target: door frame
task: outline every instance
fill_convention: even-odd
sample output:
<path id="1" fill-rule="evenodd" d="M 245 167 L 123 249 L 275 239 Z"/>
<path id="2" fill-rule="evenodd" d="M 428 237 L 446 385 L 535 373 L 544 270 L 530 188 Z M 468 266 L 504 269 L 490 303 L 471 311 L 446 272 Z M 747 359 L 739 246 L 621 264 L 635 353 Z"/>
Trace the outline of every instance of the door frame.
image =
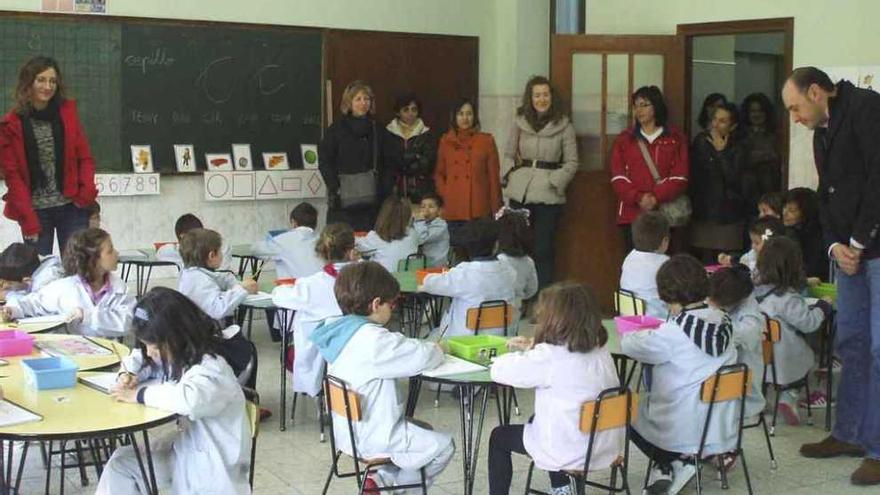
<path id="1" fill-rule="evenodd" d="M 686 116 L 691 116 L 691 110 L 692 48 L 691 38 L 698 36 L 705 36 L 778 32 L 783 33 L 783 68 L 787 75 L 793 71 L 793 39 L 794 17 L 778 18 L 754 19 L 700 23 L 678 24 L 676 34 L 681 37 L 684 47 L 684 58 L 682 62 L 684 71 L 684 111 Z M 780 123 L 779 134 L 779 144 L 782 158 L 781 169 L 783 190 L 788 189 L 790 134 L 790 126 L 787 118 Z M 685 118 L 683 127 L 685 134 L 690 136 L 691 126 L 690 118 Z M 780 115 L 785 115 L 784 109 L 778 109 Z"/>

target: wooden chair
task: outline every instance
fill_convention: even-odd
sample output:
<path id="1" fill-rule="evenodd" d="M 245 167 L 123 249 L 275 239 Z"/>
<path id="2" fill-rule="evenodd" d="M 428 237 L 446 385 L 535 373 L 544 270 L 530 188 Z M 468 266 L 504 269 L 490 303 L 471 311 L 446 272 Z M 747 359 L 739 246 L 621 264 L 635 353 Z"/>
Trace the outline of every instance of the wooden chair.
<path id="1" fill-rule="evenodd" d="M 782 330 L 781 323 L 777 320 L 765 315 L 767 325 L 762 346 L 763 350 L 765 366 L 764 375 L 762 379 L 765 395 L 768 387 L 772 387 L 775 392 L 774 404 L 772 421 L 769 430 L 769 436 L 775 436 L 775 429 L 777 421 L 780 396 L 781 392 L 804 388 L 806 393 L 807 425 L 813 425 L 812 412 L 809 402 L 810 393 L 809 378 L 809 372 L 801 379 L 789 384 L 778 384 L 775 360 L 775 345 L 782 340 Z M 767 381 L 768 369 L 772 370 L 770 374 L 773 381 Z"/>
<path id="2" fill-rule="evenodd" d="M 331 418 L 330 435 L 330 443 L 332 464 L 321 494 L 326 494 L 333 477 L 342 478 L 355 477 L 360 494 L 364 494 L 364 480 L 379 467 L 393 464 L 390 458 L 362 458 L 358 452 L 354 428 L 354 424 L 363 419 L 361 399 L 354 391 L 350 390 L 345 382 L 331 375 L 325 375 L 324 382 L 324 392 L 328 414 Z M 338 449 L 332 422 L 333 415 L 344 417 L 347 422 L 353 462 L 353 471 L 345 473 L 340 472 L 338 464 L 340 457 L 345 453 Z M 424 467 L 420 469 L 421 482 L 417 484 L 380 487 L 378 491 L 394 491 L 420 487 L 423 494 L 427 495 L 427 487 Z"/>
<path id="3" fill-rule="evenodd" d="M 640 316 L 646 314 L 646 301 L 638 297 L 631 291 L 623 289 L 618 289 L 614 294 L 614 304 L 615 312 L 621 316 Z"/>
<path id="4" fill-rule="evenodd" d="M 741 461 L 746 480 L 748 493 L 753 494 L 750 478 L 742 444 L 744 413 L 744 400 L 750 387 L 752 376 L 746 365 L 741 363 L 721 367 L 701 384 L 700 401 L 709 405 L 702 431 L 700 443 L 697 452 L 690 455 L 690 460 L 696 465 L 696 475 L 697 493 L 702 495 L 702 462 L 706 440 L 716 404 L 729 401 L 739 401 L 739 409 L 736 447 L 730 453 L 737 455 Z M 721 477 L 721 484 L 723 489 L 728 489 L 727 473 L 723 463 L 719 461 L 719 470 Z M 654 463 L 649 459 L 647 472 L 650 473 Z M 646 486 L 649 479 L 646 474 L 645 480 Z"/>
<path id="5" fill-rule="evenodd" d="M 628 481 L 629 451 L 629 433 L 631 424 L 637 418 L 638 395 L 624 386 L 607 389 L 601 392 L 595 401 L 586 402 L 582 405 L 579 426 L 581 432 L 589 434 L 586 454 L 583 469 L 565 471 L 578 494 L 585 495 L 587 486 L 601 489 L 610 493 L 630 492 Z M 611 476 L 609 485 L 588 480 L 595 437 L 596 433 L 617 428 L 623 428 L 625 433 L 624 452 L 611 466 Z M 534 465 L 531 461 L 526 482 L 526 494 L 548 495 L 546 493 L 531 488 L 531 483 Z M 618 471 L 621 476 L 621 485 L 617 484 Z"/>

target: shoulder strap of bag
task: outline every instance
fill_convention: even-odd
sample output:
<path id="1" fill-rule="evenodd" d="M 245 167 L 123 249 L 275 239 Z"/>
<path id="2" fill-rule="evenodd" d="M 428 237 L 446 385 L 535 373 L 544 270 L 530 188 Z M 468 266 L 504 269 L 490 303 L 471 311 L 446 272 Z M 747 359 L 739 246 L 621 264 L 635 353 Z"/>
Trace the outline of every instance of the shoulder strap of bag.
<path id="1" fill-rule="evenodd" d="M 657 170 L 654 162 L 644 142 L 641 138 L 637 136 L 636 139 L 642 155 L 656 184 L 660 182 L 660 176 Z"/>

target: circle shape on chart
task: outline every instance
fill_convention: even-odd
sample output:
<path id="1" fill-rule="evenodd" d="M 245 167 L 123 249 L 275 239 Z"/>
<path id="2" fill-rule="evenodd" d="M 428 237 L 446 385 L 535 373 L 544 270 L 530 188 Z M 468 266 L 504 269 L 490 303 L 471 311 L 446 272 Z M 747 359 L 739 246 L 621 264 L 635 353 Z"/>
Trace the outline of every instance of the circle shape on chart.
<path id="1" fill-rule="evenodd" d="M 230 186 L 229 180 L 226 176 L 217 174 L 209 177 L 206 187 L 208 194 L 213 198 L 223 198 L 227 196 L 229 192 Z"/>
<path id="2" fill-rule="evenodd" d="M 304 155 L 304 156 L 306 163 L 310 164 L 315 164 L 317 160 L 317 154 L 315 151 L 311 150 L 307 150 Z"/>

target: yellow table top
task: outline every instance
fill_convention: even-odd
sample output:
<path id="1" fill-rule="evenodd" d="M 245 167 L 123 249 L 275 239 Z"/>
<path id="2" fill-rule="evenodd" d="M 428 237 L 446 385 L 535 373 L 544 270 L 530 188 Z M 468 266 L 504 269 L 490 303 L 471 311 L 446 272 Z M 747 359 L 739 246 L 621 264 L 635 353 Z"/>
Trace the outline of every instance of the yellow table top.
<path id="1" fill-rule="evenodd" d="M 0 324 L 0 330 L 18 330 L 26 333 L 33 334 L 48 332 L 56 330 L 65 330 L 67 323 L 58 321 L 60 322 L 36 323 L 31 323 L 25 324 L 14 322 Z"/>
<path id="2" fill-rule="evenodd" d="M 173 420 L 176 414 L 146 407 L 142 405 L 117 402 L 108 395 L 80 383 L 72 388 L 37 391 L 26 384 L 21 362 L 24 359 L 42 356 L 37 348 L 32 355 L 7 357 L 8 365 L 0 367 L 0 384 L 3 388 L 5 398 L 43 417 L 43 421 L 27 423 L 6 427 L 0 427 L 0 438 L 37 437 L 44 439 L 83 436 L 92 434 L 131 431 Z M 118 365 L 119 357 L 115 353 L 105 356 L 92 357 L 84 356 L 68 356 L 80 366 L 79 376 L 87 375 L 90 371 Z M 125 356 L 130 352 L 127 346 L 108 339 L 92 338 L 96 343 L 117 350 L 120 356 Z M 40 341 L 78 338 L 82 336 L 58 334 L 35 335 L 35 343 Z"/>
<path id="3" fill-rule="evenodd" d="M 0 438 L 8 439 L 27 438 L 48 440 L 58 438 L 80 438 L 93 435 L 130 432 L 172 421 L 176 414 L 136 404 L 117 402 L 111 396 L 77 382 L 76 386 L 72 388 L 37 391 L 25 385 L 23 377 L 16 380 L 12 377 L 0 380 L 3 386 L 5 398 L 43 417 L 41 421 L 26 423 L 0 428 Z"/>

